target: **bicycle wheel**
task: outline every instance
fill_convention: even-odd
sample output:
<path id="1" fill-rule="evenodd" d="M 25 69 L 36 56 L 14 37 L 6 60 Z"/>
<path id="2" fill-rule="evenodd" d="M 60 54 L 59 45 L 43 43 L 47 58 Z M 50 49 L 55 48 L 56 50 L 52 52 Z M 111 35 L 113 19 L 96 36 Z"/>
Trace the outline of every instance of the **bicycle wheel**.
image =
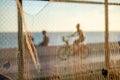
<path id="1" fill-rule="evenodd" d="M 69 58 L 70 54 L 70 48 L 66 47 L 60 47 L 58 51 L 58 57 L 63 60 L 67 60 L 65 59 Z"/>

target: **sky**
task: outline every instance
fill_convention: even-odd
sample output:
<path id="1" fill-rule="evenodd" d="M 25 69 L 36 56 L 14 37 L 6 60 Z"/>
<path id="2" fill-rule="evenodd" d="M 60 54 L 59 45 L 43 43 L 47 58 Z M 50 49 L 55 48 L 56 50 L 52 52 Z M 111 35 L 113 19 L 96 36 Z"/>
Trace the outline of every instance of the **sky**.
<path id="1" fill-rule="evenodd" d="M 56 2 L 39 1 L 35 1 L 23 0 L 23 4 L 25 20 L 26 26 L 29 32 L 30 31 L 35 32 L 39 32 L 43 30 L 46 30 L 50 32 L 59 32 L 64 31 L 62 32 L 70 31 L 74 31 L 76 30 L 75 26 L 79 23 L 84 31 L 104 31 L 105 29 L 105 22 L 104 5 L 98 5 L 84 4 L 74 3 Z M 15 0 L 1 0 L 0 7 L 0 32 L 17 32 L 17 24 L 18 26 L 17 19 L 17 9 Z M 112 31 L 120 31 L 120 6 L 109 6 L 109 30 Z M 119 2 L 120 4 L 120 0 L 108 0 L 111 2 Z M 105 0 L 92 0 L 94 1 L 101 1 L 103 2 Z M 90 1 L 92 1 L 91 0 L 87 0 Z"/>

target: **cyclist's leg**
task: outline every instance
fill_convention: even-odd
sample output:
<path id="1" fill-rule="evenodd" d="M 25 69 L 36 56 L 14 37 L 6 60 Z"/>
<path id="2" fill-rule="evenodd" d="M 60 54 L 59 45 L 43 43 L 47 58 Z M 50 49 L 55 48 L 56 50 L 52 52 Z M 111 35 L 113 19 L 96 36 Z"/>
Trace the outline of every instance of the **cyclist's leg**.
<path id="1" fill-rule="evenodd" d="M 86 46 L 84 41 L 80 43 L 80 45 L 83 53 L 86 49 Z"/>
<path id="2" fill-rule="evenodd" d="M 84 51 L 88 50 L 88 47 L 86 43 L 84 42 L 82 42 L 82 46 Z"/>
<path id="3" fill-rule="evenodd" d="M 82 58 L 86 58 L 89 54 L 88 46 L 84 43 L 86 42 L 83 42 L 79 45 L 81 45 L 81 50 Z"/>
<path id="4" fill-rule="evenodd" d="M 73 44 L 73 54 L 75 55 L 79 54 L 79 48 L 80 50 L 79 45 L 79 41 L 81 40 L 77 39 L 79 40 L 75 40 Z"/>
<path id="5" fill-rule="evenodd" d="M 78 38 L 80 39 L 75 40 L 73 44 L 74 45 L 73 48 L 74 54 L 78 54 L 83 52 L 84 51 L 82 47 L 82 46 L 84 43 L 84 39 Z"/>

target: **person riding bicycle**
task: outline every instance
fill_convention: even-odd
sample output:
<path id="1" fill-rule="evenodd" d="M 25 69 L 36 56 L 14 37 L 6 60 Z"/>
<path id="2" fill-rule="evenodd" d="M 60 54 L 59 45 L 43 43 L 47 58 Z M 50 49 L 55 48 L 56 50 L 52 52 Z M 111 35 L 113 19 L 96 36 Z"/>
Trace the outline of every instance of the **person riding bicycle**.
<path id="1" fill-rule="evenodd" d="M 63 35 L 62 40 L 65 44 L 66 45 L 64 45 L 58 49 L 58 57 L 61 59 L 66 60 L 71 54 L 74 55 L 80 55 L 82 59 L 83 58 L 86 58 L 88 55 L 88 47 L 85 45 L 80 44 L 83 43 L 85 39 L 83 32 L 80 28 L 80 25 L 78 24 L 76 25 L 77 31 L 76 32 L 69 36 L 64 37 Z M 68 38 L 71 37 L 75 37 L 73 36 L 78 36 L 78 38 L 74 41 L 72 45 L 69 44 L 69 42 Z"/>
<path id="2" fill-rule="evenodd" d="M 74 46 L 73 50 L 74 48 L 74 54 L 78 53 L 79 48 L 78 50 L 79 46 L 78 48 L 79 44 L 80 44 L 84 42 L 85 38 L 83 31 L 80 29 L 80 24 L 77 24 L 76 27 L 77 31 L 72 34 L 71 36 L 78 36 L 78 39 L 75 40 L 73 44 Z M 76 47 L 76 45 L 77 45 L 77 46 Z"/>

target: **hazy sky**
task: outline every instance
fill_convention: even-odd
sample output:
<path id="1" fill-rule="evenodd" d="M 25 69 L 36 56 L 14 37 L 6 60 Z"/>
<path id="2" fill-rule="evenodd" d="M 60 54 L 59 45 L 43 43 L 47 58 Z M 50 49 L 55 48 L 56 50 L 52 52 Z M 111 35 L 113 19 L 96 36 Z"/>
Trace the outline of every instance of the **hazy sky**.
<path id="1" fill-rule="evenodd" d="M 77 23 L 79 23 L 81 24 L 81 28 L 85 31 L 104 31 L 105 23 L 104 18 L 105 20 L 104 9 L 104 5 L 100 5 L 82 4 L 72 3 L 54 2 L 38 1 L 34 1 L 24 0 L 23 3 L 24 10 L 27 27 L 29 31 L 40 31 L 44 29 L 48 31 L 75 31 L 75 27 Z M 16 32 L 17 30 L 17 11 L 16 4 L 15 0 L 1 0 L 0 7 L 0 32 Z M 111 31 L 120 31 L 120 6 L 109 6 L 109 26 Z M 120 4 L 120 0 L 110 0 L 108 0 L 113 2 L 113 1 L 117 2 L 118 1 Z M 92 0 L 95 1 L 105 1 L 103 0 Z M 87 0 L 89 1 L 91 0 Z M 43 8 L 44 6 L 44 10 Z"/>

